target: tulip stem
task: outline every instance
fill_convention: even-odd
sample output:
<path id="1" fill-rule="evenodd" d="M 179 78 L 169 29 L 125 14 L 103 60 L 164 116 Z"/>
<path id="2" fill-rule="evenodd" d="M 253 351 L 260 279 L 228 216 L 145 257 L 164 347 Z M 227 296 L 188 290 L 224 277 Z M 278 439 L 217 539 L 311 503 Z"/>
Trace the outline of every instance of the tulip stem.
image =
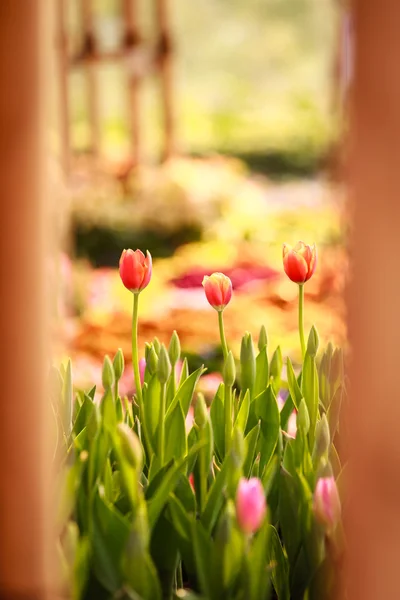
<path id="1" fill-rule="evenodd" d="M 224 324 L 223 317 L 223 311 L 219 309 L 218 313 L 219 331 L 220 335 L 220 339 L 223 353 L 224 361 L 225 361 L 228 355 L 228 349 L 225 334 Z"/>
<path id="2" fill-rule="evenodd" d="M 139 419 L 143 433 L 143 443 L 144 447 L 147 452 L 149 460 L 150 460 L 152 454 L 152 450 L 147 431 L 144 413 L 144 407 L 142 391 L 139 368 L 138 345 L 138 315 L 139 293 L 133 293 L 133 306 L 132 329 L 132 362 L 135 382 L 137 403 L 139 408 Z"/>
<path id="3" fill-rule="evenodd" d="M 161 383 L 161 396 L 160 415 L 159 419 L 158 440 L 158 452 L 160 461 L 160 465 L 163 466 L 164 464 L 164 457 L 165 435 L 165 423 L 166 401 L 166 383 Z"/>
<path id="4" fill-rule="evenodd" d="M 301 348 L 302 360 L 304 360 L 305 354 L 305 349 L 304 326 L 304 285 L 299 283 L 299 322 L 298 324 L 299 328 L 300 342 Z"/>
<path id="5" fill-rule="evenodd" d="M 136 393 L 137 398 L 140 411 L 140 416 L 143 420 L 143 400 L 141 383 L 140 376 L 139 366 L 138 345 L 138 313 L 139 297 L 139 293 L 133 293 L 133 308 L 132 331 L 132 361 L 134 374 Z"/>
<path id="6" fill-rule="evenodd" d="M 225 431 L 225 457 L 228 453 L 230 448 L 232 435 L 232 387 L 225 384 L 224 403 L 224 409 Z"/>

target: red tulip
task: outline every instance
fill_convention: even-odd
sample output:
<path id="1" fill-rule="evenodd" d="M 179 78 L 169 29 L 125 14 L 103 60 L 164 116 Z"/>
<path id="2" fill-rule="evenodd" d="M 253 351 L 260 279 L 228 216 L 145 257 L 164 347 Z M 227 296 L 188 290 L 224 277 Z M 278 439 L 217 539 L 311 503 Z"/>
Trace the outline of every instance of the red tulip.
<path id="1" fill-rule="evenodd" d="M 208 301 L 212 307 L 218 311 L 222 311 L 230 301 L 232 296 L 232 282 L 228 277 L 221 273 L 214 273 L 210 276 L 205 276 L 202 283 Z"/>
<path id="2" fill-rule="evenodd" d="M 238 486 L 236 498 L 236 511 L 238 523 L 242 531 L 246 533 L 253 533 L 260 528 L 265 516 L 266 510 L 266 502 L 264 490 L 261 481 L 257 478 L 252 478 L 248 480 L 241 478 Z"/>
<path id="3" fill-rule="evenodd" d="M 146 256 L 139 250 L 133 251 L 131 248 L 122 252 L 119 263 L 119 270 L 121 279 L 125 287 L 135 294 L 141 291 L 149 284 L 152 273 L 152 258 L 148 250 Z"/>
<path id="4" fill-rule="evenodd" d="M 292 248 L 289 244 L 283 244 L 283 263 L 285 272 L 292 281 L 298 284 L 303 284 L 311 278 L 315 270 L 317 261 L 317 254 L 315 244 L 312 246 L 307 245 L 300 241 Z"/>

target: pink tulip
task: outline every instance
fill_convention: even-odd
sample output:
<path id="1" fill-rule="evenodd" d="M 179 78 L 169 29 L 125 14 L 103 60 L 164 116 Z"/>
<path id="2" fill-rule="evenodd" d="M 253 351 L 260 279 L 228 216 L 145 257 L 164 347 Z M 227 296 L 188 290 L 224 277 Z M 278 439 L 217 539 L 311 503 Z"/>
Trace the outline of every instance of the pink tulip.
<path id="1" fill-rule="evenodd" d="M 252 478 L 248 480 L 241 478 L 238 486 L 236 498 L 236 511 L 238 523 L 242 531 L 249 534 L 253 533 L 259 529 L 264 519 L 266 511 L 266 502 L 264 490 L 261 481 L 257 478 Z"/>
<path id="2" fill-rule="evenodd" d="M 340 518 L 341 509 L 341 505 L 338 491 L 334 477 L 325 477 L 318 480 L 314 493 L 313 509 L 316 519 L 329 530 L 333 530 Z"/>
<path id="3" fill-rule="evenodd" d="M 285 243 L 283 246 L 283 261 L 284 269 L 288 277 L 294 282 L 298 284 L 303 284 L 311 278 L 315 270 L 317 261 L 317 256 L 315 244 L 312 247 L 300 241 L 293 247 Z"/>
<path id="4" fill-rule="evenodd" d="M 125 287 L 135 294 L 141 291 L 149 284 L 152 273 L 152 258 L 148 250 L 146 256 L 139 250 L 133 251 L 131 248 L 122 252 L 119 263 L 119 270 L 121 279 Z"/>
<path id="5" fill-rule="evenodd" d="M 145 376 L 146 362 L 145 358 L 141 358 L 139 361 L 139 370 L 141 386 L 143 387 L 144 383 Z"/>
<path id="6" fill-rule="evenodd" d="M 210 276 L 205 276 L 202 283 L 208 301 L 213 308 L 218 311 L 222 311 L 230 301 L 232 296 L 232 282 L 228 277 L 221 273 L 214 273 Z"/>
<path id="7" fill-rule="evenodd" d="M 297 428 L 297 412 L 294 410 L 291 414 L 288 420 L 287 427 L 287 435 L 292 438 L 296 438 Z"/>

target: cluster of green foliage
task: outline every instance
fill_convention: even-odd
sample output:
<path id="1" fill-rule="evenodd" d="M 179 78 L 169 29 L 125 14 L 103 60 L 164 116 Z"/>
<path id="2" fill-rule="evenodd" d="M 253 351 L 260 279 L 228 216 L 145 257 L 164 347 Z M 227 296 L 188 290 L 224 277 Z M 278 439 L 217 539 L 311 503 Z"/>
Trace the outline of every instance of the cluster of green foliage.
<path id="1" fill-rule="evenodd" d="M 209 408 L 195 389 L 204 370 L 203 366 L 190 374 L 186 359 L 178 379 L 174 368 L 180 356 L 180 344 L 175 332 L 168 351 L 156 340 L 146 346 L 146 368 L 144 377 L 142 415 L 136 398 L 121 398 L 117 387 L 125 365 L 120 350 L 112 361 L 106 356 L 103 368 L 103 397 L 95 401 L 95 389 L 74 392 L 71 363 L 52 371 L 52 403 L 59 433 L 55 455 L 60 474 L 58 513 L 58 549 L 67 587 L 71 586 L 75 600 L 106 599 L 159 600 L 165 598 L 255 600 L 274 598 L 281 600 L 330 598 L 335 589 L 335 575 L 343 553 L 341 525 L 331 535 L 317 522 L 313 509 L 313 495 L 318 477 L 334 476 L 341 488 L 342 468 L 334 444 L 337 440 L 340 408 L 345 396 L 342 352 L 330 345 L 317 356 L 319 341 L 315 328 L 310 331 L 302 372 L 297 375 L 288 357 L 285 378 L 280 347 L 269 357 L 266 332 L 262 327 L 256 352 L 250 334 L 244 335 L 238 375 L 230 353 L 225 363 L 224 378 Z M 262 482 L 268 505 L 267 517 L 254 536 L 242 533 L 235 512 L 236 488 L 241 477 L 258 477 Z M 285 433 L 292 410 L 297 410 L 297 432 L 294 438 Z M 277 395 L 283 388 L 289 395 L 280 411 Z M 185 419 L 195 402 L 193 426 L 188 430 Z M 227 428 L 227 402 L 232 408 L 232 418 Z"/>

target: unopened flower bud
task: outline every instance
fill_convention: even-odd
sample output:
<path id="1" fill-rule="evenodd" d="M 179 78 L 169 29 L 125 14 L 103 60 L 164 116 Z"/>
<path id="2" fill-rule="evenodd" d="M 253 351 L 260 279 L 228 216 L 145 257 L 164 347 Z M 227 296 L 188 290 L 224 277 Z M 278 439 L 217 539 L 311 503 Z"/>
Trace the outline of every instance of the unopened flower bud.
<path id="1" fill-rule="evenodd" d="M 315 443 L 315 452 L 318 457 L 322 456 L 328 452 L 330 444 L 330 433 L 328 421 L 325 412 L 321 418 L 316 424 Z"/>
<path id="2" fill-rule="evenodd" d="M 260 330 L 258 341 L 258 348 L 260 352 L 268 345 L 268 338 L 265 326 L 263 324 Z"/>
<path id="3" fill-rule="evenodd" d="M 159 359 L 153 345 L 152 344 L 148 353 L 146 366 L 150 374 L 152 375 L 157 372 Z"/>
<path id="4" fill-rule="evenodd" d="M 133 251 L 131 248 L 122 252 L 119 263 L 119 270 L 121 279 L 125 287 L 134 293 L 138 293 L 144 289 L 149 284 L 152 273 L 152 258 L 148 250 L 146 256 L 139 250 Z"/>
<path id="5" fill-rule="evenodd" d="M 259 529 L 265 517 L 266 511 L 266 502 L 264 490 L 260 479 L 256 478 L 252 478 L 248 480 L 241 478 L 238 487 L 236 497 L 236 512 L 238 524 L 242 531 L 248 534 L 253 533 Z"/>
<path id="6" fill-rule="evenodd" d="M 218 311 L 222 311 L 230 301 L 232 296 L 232 282 L 228 277 L 221 273 L 214 273 L 210 276 L 205 276 L 202 283 L 208 301 L 213 308 Z"/>
<path id="7" fill-rule="evenodd" d="M 339 521 L 341 512 L 341 505 L 338 491 L 334 477 L 326 477 L 318 479 L 314 494 L 313 505 L 314 514 L 316 518 L 321 524 L 325 526 L 328 532 L 333 530 Z"/>
<path id="8" fill-rule="evenodd" d="M 176 331 L 174 330 L 172 335 L 171 338 L 169 346 L 169 355 L 172 367 L 174 367 L 179 360 L 180 359 L 181 351 L 181 347 L 179 337 Z"/>
<path id="9" fill-rule="evenodd" d="M 125 458 L 131 466 L 140 471 L 142 467 L 143 457 L 143 450 L 139 439 L 135 432 L 125 423 L 119 423 L 117 426 L 117 432 L 120 442 L 122 452 Z"/>
<path id="10" fill-rule="evenodd" d="M 308 433 L 310 426 L 310 419 L 307 407 L 304 398 L 302 398 L 299 405 L 299 409 L 297 415 L 297 426 L 305 435 Z"/>
<path id="11" fill-rule="evenodd" d="M 242 338 L 240 355 L 241 371 L 241 386 L 243 390 L 249 389 L 252 390 L 254 384 L 256 373 L 256 361 L 254 347 L 251 334 L 247 332 Z"/>
<path id="12" fill-rule="evenodd" d="M 235 381 L 236 375 L 236 370 L 235 363 L 232 352 L 230 350 L 225 361 L 223 371 L 223 377 L 225 385 L 229 387 L 232 387 Z"/>
<path id="13" fill-rule="evenodd" d="M 287 244 L 283 244 L 283 261 L 284 269 L 288 277 L 294 282 L 298 284 L 303 284 L 311 278 L 316 268 L 317 256 L 315 244 L 312 247 L 300 241 L 293 247 Z"/>
<path id="14" fill-rule="evenodd" d="M 160 383 L 165 384 L 168 380 L 171 373 L 172 367 L 171 369 L 171 364 L 168 353 L 166 347 L 162 344 L 160 349 L 158 365 L 158 370 L 157 372 Z"/>
<path id="15" fill-rule="evenodd" d="M 307 345 L 307 352 L 311 357 L 315 357 L 317 353 L 319 345 L 319 338 L 317 330 L 314 325 L 313 325 L 310 331 L 310 332 Z"/>
<path id="16" fill-rule="evenodd" d="M 195 422 L 200 429 L 203 429 L 207 423 L 208 419 L 208 415 L 207 406 L 203 394 L 199 393 L 197 399 L 195 409 Z"/>
<path id="17" fill-rule="evenodd" d="M 114 370 L 115 378 L 118 382 L 120 380 L 124 371 L 124 356 L 122 351 L 120 347 L 116 353 L 113 360 L 113 366 Z"/>
<path id="18" fill-rule="evenodd" d="M 157 355 L 158 356 L 160 352 L 161 346 L 160 342 L 156 336 L 153 341 L 153 346 Z"/>
<path id="19" fill-rule="evenodd" d="M 105 390 L 109 390 L 114 386 L 115 380 L 113 365 L 108 355 L 106 355 L 103 363 L 102 374 L 102 383 Z"/>

